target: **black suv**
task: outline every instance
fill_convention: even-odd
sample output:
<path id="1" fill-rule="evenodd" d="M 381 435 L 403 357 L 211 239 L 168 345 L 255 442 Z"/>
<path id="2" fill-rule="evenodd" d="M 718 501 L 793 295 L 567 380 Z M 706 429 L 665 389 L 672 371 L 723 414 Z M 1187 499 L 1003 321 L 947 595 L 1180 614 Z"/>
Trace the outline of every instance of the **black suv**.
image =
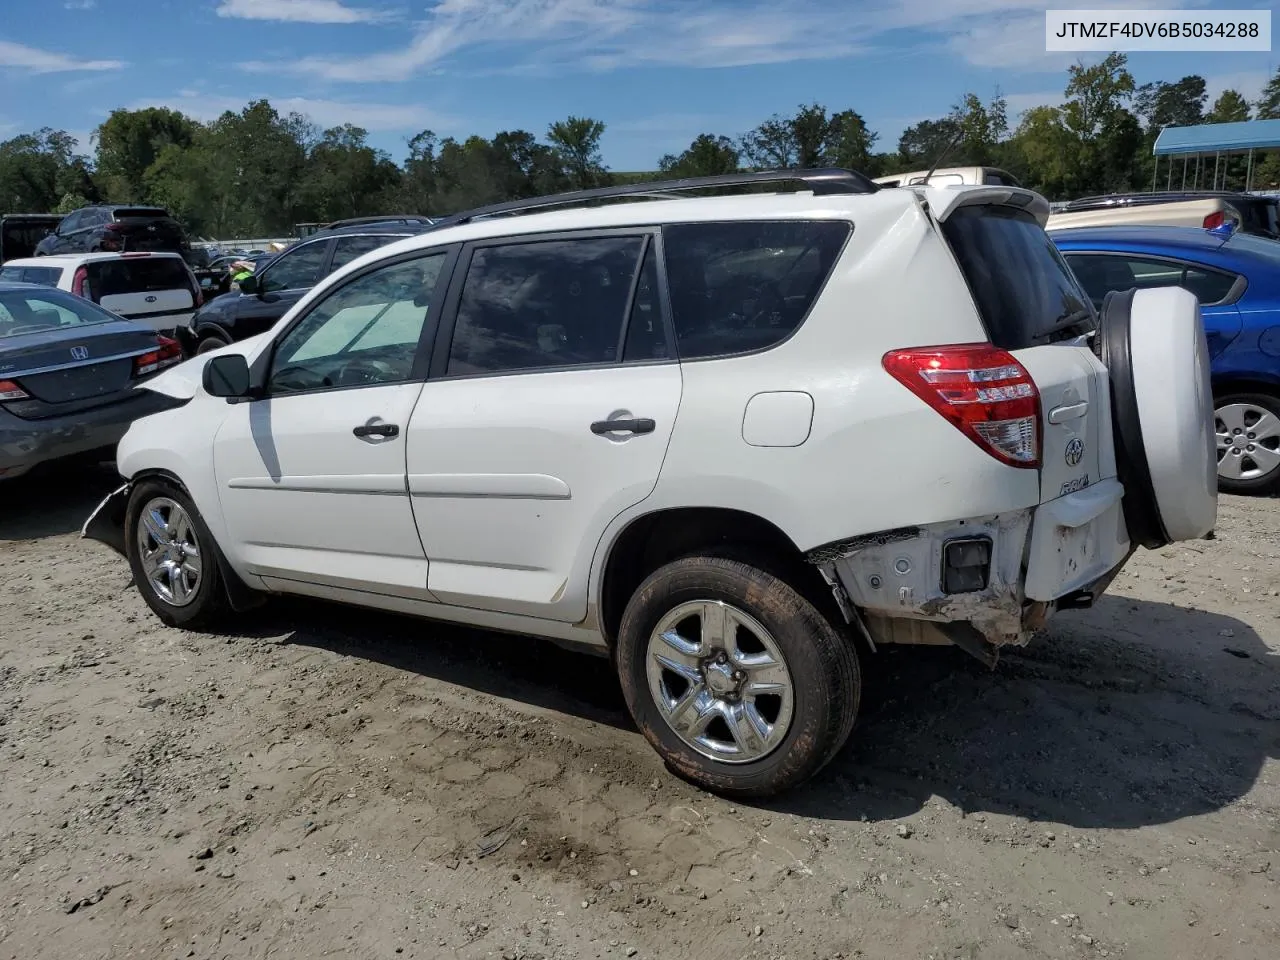
<path id="1" fill-rule="evenodd" d="M 183 228 L 165 209 L 154 207 L 102 205 L 83 207 L 64 217 L 53 231 L 36 245 L 35 256 L 106 251 L 125 252 L 150 251 L 178 253 L 190 262 L 192 253 L 189 241 Z"/>
<path id="2" fill-rule="evenodd" d="M 360 256 L 387 244 L 431 229 L 431 223 L 417 218 L 405 218 L 323 229 L 296 243 L 281 253 L 258 265 L 253 276 L 241 282 L 240 288 L 209 300 L 194 315 L 189 328 L 179 328 L 178 336 L 187 354 L 207 352 L 268 330 L 312 287 L 324 277 Z"/>

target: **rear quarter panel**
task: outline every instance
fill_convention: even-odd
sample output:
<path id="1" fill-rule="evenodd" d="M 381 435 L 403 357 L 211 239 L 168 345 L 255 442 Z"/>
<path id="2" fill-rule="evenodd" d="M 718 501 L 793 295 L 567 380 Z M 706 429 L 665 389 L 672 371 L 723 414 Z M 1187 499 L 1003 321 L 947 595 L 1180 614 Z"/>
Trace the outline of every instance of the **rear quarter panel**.
<path id="1" fill-rule="evenodd" d="M 951 254 L 917 203 L 860 216 L 846 249 L 807 319 L 789 341 L 758 354 L 682 363 L 684 388 L 679 415 L 657 488 L 638 511 L 689 506 L 725 507 L 753 513 L 774 523 L 803 550 L 846 537 L 907 526 L 992 514 L 1032 506 L 1040 501 L 1037 470 L 1007 467 L 988 455 L 883 370 L 881 357 L 896 348 L 987 340 L 965 282 Z M 751 447 L 742 438 L 744 411 L 753 395 L 771 391 L 800 391 L 813 397 L 812 427 L 806 441 L 794 447 Z"/>

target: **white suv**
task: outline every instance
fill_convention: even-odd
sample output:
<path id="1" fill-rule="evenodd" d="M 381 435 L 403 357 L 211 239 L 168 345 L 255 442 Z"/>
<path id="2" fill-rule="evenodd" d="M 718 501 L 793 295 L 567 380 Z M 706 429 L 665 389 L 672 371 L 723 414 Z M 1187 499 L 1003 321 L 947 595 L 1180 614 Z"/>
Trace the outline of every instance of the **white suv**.
<path id="1" fill-rule="evenodd" d="M 675 772 L 718 793 L 771 794 L 811 776 L 839 750 L 854 722 L 861 686 L 857 649 L 888 643 L 954 643 L 991 663 L 1001 645 L 1024 643 L 1056 608 L 1088 605 L 1136 548 L 1206 535 L 1216 519 L 1214 446 L 1206 348 L 1194 297 L 1175 288 L 1112 298 L 1101 321 L 1042 229 L 1048 203 L 1019 187 L 880 189 L 851 171 L 790 171 L 608 189 L 484 208 L 363 256 L 316 286 L 270 332 L 191 360 L 145 385 L 173 397 L 174 408 L 135 423 L 117 451 L 124 484 L 86 523 L 85 533 L 126 553 L 144 599 L 165 623 L 192 628 L 272 593 L 325 598 L 560 641 L 612 654 L 635 722 Z M 677 190 L 799 181 L 800 192 L 658 200 Z M 645 202 L 580 205 L 629 196 Z"/>
<path id="2" fill-rule="evenodd" d="M 203 302 L 200 284 L 194 273 L 179 254 L 164 252 L 98 252 L 55 255 L 9 260 L 0 268 L 0 280 L 31 283 L 58 288 L 88 299 L 120 317 L 140 323 L 162 333 L 172 334 L 176 329 L 188 327 L 195 311 Z"/>

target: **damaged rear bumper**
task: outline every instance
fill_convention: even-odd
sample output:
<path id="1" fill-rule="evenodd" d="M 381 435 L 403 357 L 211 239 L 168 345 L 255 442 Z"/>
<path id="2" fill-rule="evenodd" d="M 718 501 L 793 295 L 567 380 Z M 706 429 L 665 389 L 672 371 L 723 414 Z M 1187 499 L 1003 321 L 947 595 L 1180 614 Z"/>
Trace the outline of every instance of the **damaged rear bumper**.
<path id="1" fill-rule="evenodd" d="M 1120 505 L 1124 489 L 1114 478 L 1033 508 L 885 532 L 838 542 L 810 551 L 808 559 L 819 568 L 851 622 L 859 621 L 873 643 L 955 644 L 988 659 L 977 650 L 1026 643 L 1058 607 L 1085 606 L 1108 585 L 1132 552 Z M 970 570 L 969 582 L 957 591 L 954 561 L 962 544 L 986 545 L 977 554 L 989 558 L 979 584 Z"/>

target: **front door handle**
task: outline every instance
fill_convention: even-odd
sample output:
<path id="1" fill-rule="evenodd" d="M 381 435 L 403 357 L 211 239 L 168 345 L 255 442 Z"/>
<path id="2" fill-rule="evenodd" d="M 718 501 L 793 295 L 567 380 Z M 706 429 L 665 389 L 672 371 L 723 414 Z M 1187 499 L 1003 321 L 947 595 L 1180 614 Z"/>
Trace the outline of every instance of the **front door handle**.
<path id="1" fill-rule="evenodd" d="M 615 433 L 647 434 L 653 432 L 656 428 L 656 423 L 653 419 L 643 418 L 629 418 L 597 421 L 592 423 L 590 428 L 593 434 L 600 435 Z"/>
<path id="2" fill-rule="evenodd" d="M 357 426 L 353 430 L 353 435 L 359 438 L 377 437 L 390 438 L 398 436 L 399 432 L 398 424 L 371 423 Z"/>

